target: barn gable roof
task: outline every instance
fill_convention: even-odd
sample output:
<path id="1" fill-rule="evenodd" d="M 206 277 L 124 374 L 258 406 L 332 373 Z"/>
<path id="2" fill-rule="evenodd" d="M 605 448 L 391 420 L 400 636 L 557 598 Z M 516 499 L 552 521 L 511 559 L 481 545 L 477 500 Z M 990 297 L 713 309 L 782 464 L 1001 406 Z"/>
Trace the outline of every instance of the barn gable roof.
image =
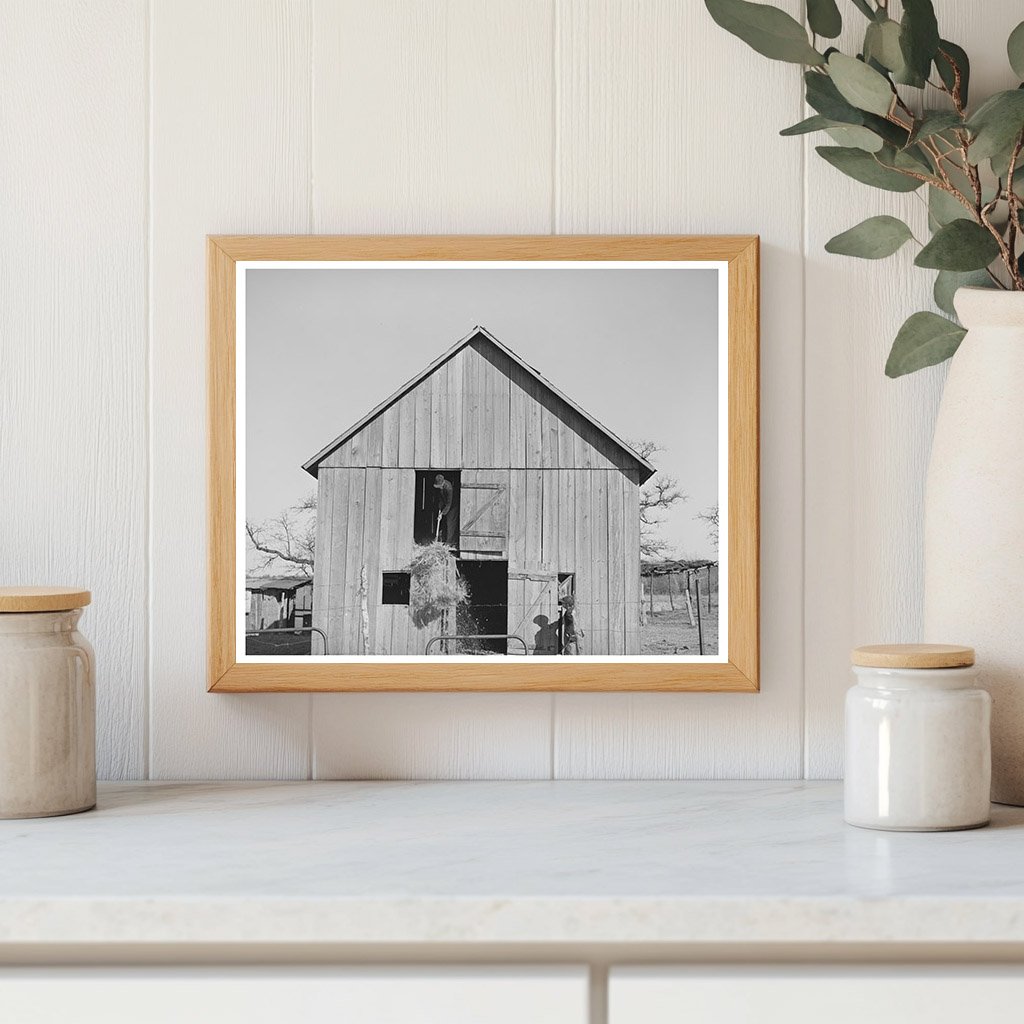
<path id="1" fill-rule="evenodd" d="M 607 438 L 634 462 L 640 473 L 640 483 L 646 482 L 656 471 L 655 467 L 640 455 L 629 445 L 568 397 L 513 351 L 502 343 L 482 326 L 478 325 L 471 331 L 396 391 L 303 464 L 303 468 L 313 476 L 317 476 L 320 463 L 373 420 L 432 374 L 460 351 L 478 339 L 486 341 L 522 369 L 545 389 L 566 404 Z"/>

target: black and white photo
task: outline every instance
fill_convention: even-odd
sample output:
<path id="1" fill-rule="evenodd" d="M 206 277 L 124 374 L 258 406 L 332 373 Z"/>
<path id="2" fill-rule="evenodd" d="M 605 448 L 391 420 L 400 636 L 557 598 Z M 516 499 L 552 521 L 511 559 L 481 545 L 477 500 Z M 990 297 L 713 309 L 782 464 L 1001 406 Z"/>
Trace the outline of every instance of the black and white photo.
<path id="1" fill-rule="evenodd" d="M 710 263 L 273 264 L 239 265 L 238 441 L 239 445 L 239 598 L 245 659 L 486 658 L 720 660 L 726 616 L 726 487 L 725 286 L 722 266 Z"/>

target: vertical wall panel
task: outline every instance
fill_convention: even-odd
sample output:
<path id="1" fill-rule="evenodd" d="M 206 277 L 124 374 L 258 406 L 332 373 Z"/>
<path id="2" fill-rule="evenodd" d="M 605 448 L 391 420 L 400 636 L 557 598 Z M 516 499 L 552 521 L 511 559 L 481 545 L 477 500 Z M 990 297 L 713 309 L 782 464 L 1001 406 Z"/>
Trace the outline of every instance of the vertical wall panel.
<path id="1" fill-rule="evenodd" d="M 560 0 L 556 28 L 557 105 L 556 230 L 562 233 L 759 233 L 762 238 L 762 609 L 762 693 L 753 695 L 559 695 L 556 699 L 556 777 L 795 777 L 801 773 L 802 699 L 802 521 L 798 511 L 802 492 L 802 229 L 802 147 L 778 136 L 779 129 L 803 117 L 799 70 L 765 60 L 712 23 L 703 3 L 674 0 Z M 781 5 L 798 17 L 802 6 L 796 0 Z M 682 439 L 658 438 L 666 446 Z"/>
<path id="2" fill-rule="evenodd" d="M 463 390 L 463 365 L 462 352 L 447 361 L 444 372 L 447 390 L 447 421 L 445 425 L 446 447 L 446 467 L 451 468 L 463 465 L 463 439 L 464 419 Z"/>
<path id="3" fill-rule="evenodd" d="M 146 250 L 147 114 L 146 4 L 140 0 L 103 0 L 87 5 L 67 0 L 10 0 L 3 5 L 0 39 L 0 185 L 0 232 L 6 252 L 0 268 L 0 477 L 4 481 L 0 526 L 0 584 L 65 584 L 90 588 L 94 597 L 81 622 L 97 653 L 98 772 L 102 778 L 138 779 L 146 774 L 147 598 Z"/>
<path id="4" fill-rule="evenodd" d="M 383 470 L 368 469 L 366 474 L 362 545 L 364 563 L 366 572 L 369 649 L 365 653 L 377 653 L 376 634 L 376 624 L 381 605 L 381 589 L 380 562 L 383 535 L 382 529 L 385 512 L 382 502 L 383 484 Z"/>
<path id="5" fill-rule="evenodd" d="M 890 345 L 904 319 L 917 310 L 931 308 L 932 273 L 912 266 L 917 247 L 913 243 L 889 261 L 868 262 L 825 254 L 824 242 L 869 216 L 885 213 L 904 218 L 921 240 L 927 238 L 926 213 L 918 196 L 883 193 L 856 185 L 812 154 L 807 164 L 806 348 L 806 772 L 809 778 L 837 778 L 842 774 L 842 713 L 845 690 L 851 685 L 848 650 L 859 643 L 957 639 L 921 637 L 923 491 L 934 421 L 947 367 L 933 368 L 893 381 L 883 375 Z M 970 88 L 972 109 L 994 92 L 1019 85 L 1005 60 L 1005 40 L 1024 15 L 1019 0 L 995 0 L 980 7 L 944 0 L 935 4 L 943 37 L 963 45 L 973 62 Z M 844 39 L 858 42 L 863 25 L 854 19 Z"/>
<path id="6" fill-rule="evenodd" d="M 152 774 L 158 778 L 306 777 L 308 769 L 308 697 L 303 695 L 214 695 L 206 693 L 207 486 L 205 235 L 212 233 L 302 232 L 309 229 L 309 26 L 307 5 L 286 0 L 179 0 L 152 4 L 151 279 L 152 560 L 151 564 Z"/>
<path id="7" fill-rule="evenodd" d="M 552 0 L 514 0 L 429 2 L 338 0 L 314 5 L 313 228 L 319 232 L 549 232 L 551 225 L 552 183 Z M 317 773 L 324 777 L 549 777 L 551 697 L 539 694 L 426 695 L 317 695 L 313 718 Z"/>

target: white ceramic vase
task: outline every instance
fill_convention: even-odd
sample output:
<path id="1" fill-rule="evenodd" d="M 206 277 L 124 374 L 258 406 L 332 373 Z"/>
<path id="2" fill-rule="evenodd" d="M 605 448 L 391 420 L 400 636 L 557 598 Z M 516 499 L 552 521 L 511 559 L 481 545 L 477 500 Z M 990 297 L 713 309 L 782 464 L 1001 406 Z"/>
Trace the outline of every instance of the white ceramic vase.
<path id="1" fill-rule="evenodd" d="M 1024 293 L 979 289 L 960 289 L 955 298 L 957 313 L 968 332 L 952 360 L 935 429 L 925 500 L 925 580 L 924 639 L 969 644 L 977 650 L 979 681 L 992 695 L 992 799 L 998 802 L 1024 806 Z"/>

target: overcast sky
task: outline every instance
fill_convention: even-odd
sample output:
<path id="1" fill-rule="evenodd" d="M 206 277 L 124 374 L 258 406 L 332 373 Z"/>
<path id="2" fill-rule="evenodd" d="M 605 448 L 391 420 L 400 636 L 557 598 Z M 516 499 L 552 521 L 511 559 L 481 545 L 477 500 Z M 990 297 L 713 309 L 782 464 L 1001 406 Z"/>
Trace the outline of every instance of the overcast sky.
<path id="1" fill-rule="evenodd" d="M 315 481 L 300 466 L 479 323 L 614 433 L 627 441 L 649 438 L 665 448 L 654 460 L 659 469 L 677 478 L 688 499 L 669 512 L 661 532 L 676 556 L 697 557 L 713 553 L 705 525 L 694 516 L 718 502 L 717 443 L 717 270 L 650 269 L 385 269 L 248 269 L 246 287 L 247 373 L 247 518 L 258 522 L 275 515 L 315 489 Z"/>

